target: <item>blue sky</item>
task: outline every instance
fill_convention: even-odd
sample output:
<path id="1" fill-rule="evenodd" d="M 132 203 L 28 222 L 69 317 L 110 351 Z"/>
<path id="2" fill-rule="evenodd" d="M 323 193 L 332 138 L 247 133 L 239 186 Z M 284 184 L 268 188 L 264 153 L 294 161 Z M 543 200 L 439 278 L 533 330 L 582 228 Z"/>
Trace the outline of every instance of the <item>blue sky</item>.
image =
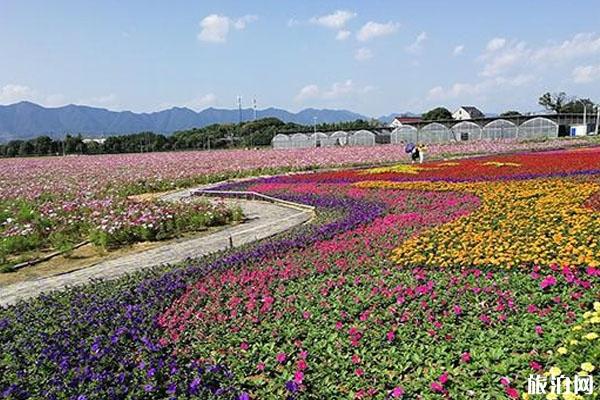
<path id="1" fill-rule="evenodd" d="M 185 106 L 198 110 L 209 106 L 235 108 L 238 94 L 246 107 L 256 95 L 259 109 L 274 106 L 296 111 L 308 107 L 345 108 L 372 116 L 407 111 L 419 112 L 441 104 L 452 109 L 461 104 L 478 105 L 484 112 L 499 112 L 514 108 L 524 111 L 538 111 L 537 98 L 543 91 L 559 91 L 600 101 L 600 2 L 596 0 L 560 1 L 314 1 L 156 1 L 144 0 L 62 1 L 0 0 L 0 105 L 28 99 L 51 107 L 72 103 L 148 112 L 174 106 Z"/>

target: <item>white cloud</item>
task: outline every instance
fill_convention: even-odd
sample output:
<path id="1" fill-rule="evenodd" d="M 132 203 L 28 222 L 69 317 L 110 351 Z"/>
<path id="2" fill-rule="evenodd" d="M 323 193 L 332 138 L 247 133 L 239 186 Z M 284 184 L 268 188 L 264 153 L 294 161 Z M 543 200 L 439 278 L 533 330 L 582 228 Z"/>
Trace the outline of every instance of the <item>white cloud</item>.
<path id="1" fill-rule="evenodd" d="M 577 33 L 571 40 L 566 40 L 559 44 L 544 46 L 532 51 L 532 60 L 540 62 L 561 61 L 566 61 L 576 59 L 580 57 L 587 56 L 600 53 L 600 35 L 593 33 Z"/>
<path id="2" fill-rule="evenodd" d="M 406 48 L 407 51 L 414 54 L 420 52 L 422 48 L 423 43 L 427 40 L 427 33 L 425 32 L 421 32 L 416 38 L 414 42 L 408 46 Z"/>
<path id="3" fill-rule="evenodd" d="M 254 15 L 246 15 L 242 17 L 241 17 L 234 21 L 234 27 L 239 30 L 244 30 L 247 24 L 255 21 L 258 20 L 258 16 Z"/>
<path id="4" fill-rule="evenodd" d="M 300 22 L 295 18 L 290 18 L 287 23 L 287 26 L 290 27 L 294 27 L 300 24 Z"/>
<path id="5" fill-rule="evenodd" d="M 373 54 L 371 50 L 365 47 L 364 47 L 357 49 L 355 53 L 354 58 L 359 61 L 365 61 L 370 59 L 373 58 Z"/>
<path id="6" fill-rule="evenodd" d="M 362 26 L 356 35 L 357 40 L 364 42 L 372 39 L 378 37 L 389 35 L 395 33 L 398 29 L 400 25 L 397 23 L 392 22 L 384 23 L 378 23 L 373 21 L 369 21 Z"/>
<path id="7" fill-rule="evenodd" d="M 29 101 L 50 107 L 63 105 L 66 103 L 64 94 L 54 94 L 46 95 L 42 94 L 28 86 L 19 84 L 10 83 L 0 87 L 0 104 L 11 104 L 23 101 Z"/>
<path id="8" fill-rule="evenodd" d="M 336 39 L 342 41 L 347 39 L 351 34 L 351 32 L 347 30 L 341 30 L 337 32 Z"/>
<path id="9" fill-rule="evenodd" d="M 213 14 L 206 17 L 200 22 L 201 30 L 197 37 L 201 41 L 216 43 L 225 42 L 230 28 L 230 21 L 229 17 Z"/>
<path id="10" fill-rule="evenodd" d="M 501 77 L 491 78 L 475 83 L 455 83 L 448 87 L 437 86 L 429 90 L 428 95 L 428 99 L 437 101 L 441 100 L 456 99 L 463 98 L 461 99 L 471 100 L 474 98 L 480 98 L 488 93 L 501 88 L 512 87 L 520 87 L 528 84 L 535 79 L 533 75 L 518 75 L 510 78 Z"/>
<path id="11" fill-rule="evenodd" d="M 295 97 L 296 102 L 301 102 L 312 99 L 330 100 L 334 100 L 349 96 L 365 94 L 374 90 L 375 88 L 369 85 L 360 87 L 354 84 L 353 80 L 349 79 L 342 82 L 334 82 L 329 88 L 321 89 L 317 84 L 310 84 L 303 87 Z"/>
<path id="12" fill-rule="evenodd" d="M 461 44 L 462 45 L 457 45 L 453 50 L 453 55 L 456 56 L 462 55 L 464 51 L 465 46 Z"/>
<path id="13" fill-rule="evenodd" d="M 254 15 L 246 15 L 236 19 L 232 19 L 229 17 L 216 14 L 211 14 L 202 19 L 200 23 L 201 30 L 197 37 L 201 41 L 213 43 L 225 43 L 230 30 L 232 28 L 239 30 L 245 29 L 248 23 L 255 21 L 259 18 Z"/>
<path id="14" fill-rule="evenodd" d="M 296 96 L 295 99 L 296 101 L 301 102 L 308 99 L 315 98 L 319 97 L 320 91 L 318 85 L 314 84 L 311 84 L 304 86 Z"/>
<path id="15" fill-rule="evenodd" d="M 0 102 L 7 104 L 13 103 L 24 100 L 31 100 L 35 97 L 35 93 L 30 87 L 22 85 L 14 84 L 8 84 L 0 88 Z"/>
<path id="16" fill-rule="evenodd" d="M 80 104 L 96 107 L 111 108 L 116 108 L 118 105 L 118 97 L 115 93 L 110 93 L 110 94 L 83 99 L 77 102 Z"/>
<path id="17" fill-rule="evenodd" d="M 502 38 L 495 38 L 490 41 L 480 59 L 484 61 L 484 67 L 480 74 L 485 77 L 492 77 L 501 75 L 516 69 L 527 70 L 540 69 L 546 66 L 569 63 L 580 58 L 589 57 L 600 53 L 600 35 L 593 33 L 579 33 L 559 44 L 550 44 L 533 48 L 523 41 L 508 41 Z"/>
<path id="18" fill-rule="evenodd" d="M 578 66 L 573 69 L 572 73 L 573 81 L 576 83 L 589 83 L 594 81 L 600 78 L 600 65 L 589 65 L 585 66 Z"/>
<path id="19" fill-rule="evenodd" d="M 354 18 L 357 14 L 353 12 L 346 10 L 337 10 L 331 14 L 320 16 L 311 17 L 310 22 L 314 24 L 318 25 L 331 29 L 341 30 L 346 24 L 350 19 Z"/>
<path id="20" fill-rule="evenodd" d="M 487 45 L 486 48 L 487 51 L 492 52 L 497 51 L 503 48 L 506 44 L 506 39 L 504 38 L 497 37 L 490 40 Z"/>
<path id="21" fill-rule="evenodd" d="M 522 63 L 526 63 L 530 53 L 525 42 L 514 42 L 508 45 L 503 44 L 501 48 L 491 46 L 495 48 L 491 51 L 489 43 L 482 58 L 486 62 L 480 75 L 487 77 L 497 76 L 508 71 L 515 65 Z"/>
<path id="22" fill-rule="evenodd" d="M 213 93 L 209 93 L 204 95 L 196 97 L 184 103 L 184 106 L 194 110 L 201 110 L 208 107 L 216 105 L 217 100 L 217 96 Z"/>

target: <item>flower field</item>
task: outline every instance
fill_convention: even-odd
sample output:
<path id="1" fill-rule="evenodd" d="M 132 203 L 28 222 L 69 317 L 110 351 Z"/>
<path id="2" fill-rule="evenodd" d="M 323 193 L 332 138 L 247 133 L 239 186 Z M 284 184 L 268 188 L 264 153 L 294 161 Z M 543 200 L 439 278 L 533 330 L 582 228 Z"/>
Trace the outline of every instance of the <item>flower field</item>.
<path id="1" fill-rule="evenodd" d="M 29 251 L 64 249 L 87 239 L 100 246 L 107 247 L 141 241 L 167 238 L 208 226 L 224 224 L 236 216 L 223 207 L 212 207 L 207 204 L 146 204 L 127 197 L 131 195 L 166 190 L 242 176 L 345 165 L 354 165 L 397 161 L 406 157 L 401 146 L 357 147 L 350 152 L 342 148 L 304 149 L 289 151 L 265 150 L 240 150 L 205 152 L 159 153 L 120 155 L 18 159 L 0 159 L 0 265 L 19 260 L 19 256 Z M 428 153 L 432 156 L 512 151 L 523 149 L 540 149 L 577 146 L 587 143 L 582 139 L 523 143 L 510 140 L 504 141 L 432 146 Z"/>
<path id="2" fill-rule="evenodd" d="M 224 189 L 248 189 L 316 207 L 315 221 L 273 238 L 182 265 L 160 267 L 110 282 L 98 282 L 0 310 L 0 396 L 9 399 L 245 399 L 372 399 L 525 398 L 529 374 L 596 374 L 600 367 L 600 235 L 599 193 L 600 189 L 600 147 L 491 156 L 428 163 L 417 166 L 398 165 L 261 178 L 220 185 Z M 282 163 L 279 167 L 300 168 L 308 165 Z M 192 179 L 193 173 L 183 170 L 180 179 Z"/>

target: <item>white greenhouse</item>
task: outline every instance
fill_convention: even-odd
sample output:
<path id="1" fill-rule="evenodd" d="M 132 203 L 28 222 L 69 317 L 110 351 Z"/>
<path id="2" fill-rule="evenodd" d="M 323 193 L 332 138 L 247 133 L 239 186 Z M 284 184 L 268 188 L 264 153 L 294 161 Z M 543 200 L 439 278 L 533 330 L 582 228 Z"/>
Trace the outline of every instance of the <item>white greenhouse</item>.
<path id="1" fill-rule="evenodd" d="M 330 140 L 334 142 L 334 145 L 340 146 L 344 146 L 348 144 L 348 133 L 344 131 L 336 131 L 330 136 Z"/>
<path id="2" fill-rule="evenodd" d="M 360 130 L 356 132 L 349 136 L 348 141 L 350 145 L 355 146 L 374 146 L 376 142 L 376 136 L 374 133 L 367 130 Z"/>
<path id="3" fill-rule="evenodd" d="M 405 125 L 393 130 L 391 134 L 391 144 L 410 143 L 418 143 L 418 130 L 414 127 Z"/>
<path id="4" fill-rule="evenodd" d="M 291 147 L 296 149 L 301 148 L 307 148 L 314 147 L 314 142 L 310 140 L 310 139 L 307 135 L 300 133 L 296 133 L 290 136 L 291 143 Z"/>
<path id="5" fill-rule="evenodd" d="M 482 135 L 482 131 L 480 126 L 473 122 L 468 121 L 464 121 L 454 125 L 451 129 L 451 131 L 453 134 L 453 139 L 457 141 L 473 140 L 477 140 L 481 139 Z"/>
<path id="6" fill-rule="evenodd" d="M 536 117 L 521 124 L 518 129 L 518 139 L 526 139 L 547 138 L 558 137 L 558 131 L 559 127 L 558 124 L 547 118 L 541 117 Z"/>
<path id="7" fill-rule="evenodd" d="M 315 147 L 321 147 L 326 146 L 327 141 L 330 137 L 328 135 L 322 132 L 315 132 L 309 136 L 309 140 L 312 142 L 312 146 Z"/>
<path id="8" fill-rule="evenodd" d="M 482 139 L 489 139 L 493 140 L 498 139 L 514 138 L 517 136 L 517 132 L 518 128 L 514 123 L 504 119 L 499 119 L 491 122 L 484 126 L 482 133 Z"/>
<path id="9" fill-rule="evenodd" d="M 434 122 L 427 125 L 422 128 L 419 132 L 419 143 L 445 143 L 453 140 L 452 134 L 449 129 L 445 126 L 439 123 Z"/>
<path id="10" fill-rule="evenodd" d="M 273 148 L 276 149 L 287 149 L 291 148 L 291 141 L 288 135 L 282 134 L 278 134 L 273 137 L 273 138 L 271 142 Z"/>

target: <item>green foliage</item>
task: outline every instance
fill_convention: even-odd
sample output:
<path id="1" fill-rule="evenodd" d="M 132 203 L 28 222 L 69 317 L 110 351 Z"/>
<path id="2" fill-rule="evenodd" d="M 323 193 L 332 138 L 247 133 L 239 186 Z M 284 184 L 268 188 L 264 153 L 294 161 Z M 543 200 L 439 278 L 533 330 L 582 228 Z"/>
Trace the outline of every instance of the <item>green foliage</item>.
<path id="1" fill-rule="evenodd" d="M 447 109 L 443 107 L 437 107 L 427 112 L 422 115 L 422 119 L 425 121 L 442 120 L 449 120 L 453 118 L 451 112 Z"/>
<path id="2" fill-rule="evenodd" d="M 589 113 L 596 112 L 597 108 L 596 104 L 590 98 L 585 98 L 569 97 L 565 92 L 555 93 L 546 92 L 540 96 L 538 101 L 539 105 L 543 106 L 546 110 L 555 112 L 556 113 L 578 113 L 580 114 L 584 112 L 584 105 Z"/>
<path id="3" fill-rule="evenodd" d="M 522 115 L 519 111 L 511 110 L 504 112 L 500 114 L 501 117 L 505 117 L 520 116 Z"/>
<path id="4" fill-rule="evenodd" d="M 546 109 L 546 110 L 551 111 L 558 113 L 562 113 L 563 106 L 568 100 L 567 96 L 565 92 L 554 93 L 546 92 L 540 96 L 539 101 L 538 99 L 538 104 Z"/>

